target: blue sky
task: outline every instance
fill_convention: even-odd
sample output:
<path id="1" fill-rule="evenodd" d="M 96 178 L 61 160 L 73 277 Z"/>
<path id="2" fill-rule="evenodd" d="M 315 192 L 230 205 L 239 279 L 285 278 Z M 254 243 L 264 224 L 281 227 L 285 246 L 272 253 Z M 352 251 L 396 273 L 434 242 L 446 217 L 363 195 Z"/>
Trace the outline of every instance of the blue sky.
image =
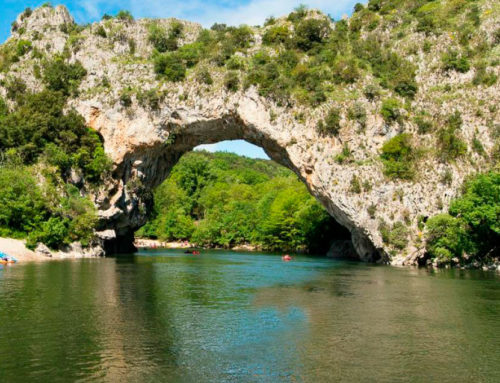
<path id="1" fill-rule="evenodd" d="M 79 0 L 52 1 L 53 5 L 63 4 L 69 9 L 78 24 L 98 21 L 104 13 L 114 14 L 121 9 L 129 9 L 136 18 L 147 17 L 175 17 L 198 22 L 207 27 L 215 22 L 226 23 L 232 25 L 246 24 L 253 25 L 261 24 L 269 16 L 281 16 L 287 14 L 300 4 L 305 4 L 311 8 L 317 8 L 337 19 L 352 12 L 355 3 L 365 1 L 361 0 L 279 0 L 275 1 L 263 0 Z M 46 2 L 43 0 L 39 1 L 25 0 L 0 0 L 0 43 L 4 42 L 10 34 L 10 25 L 26 7 L 35 8 Z M 203 147 L 208 150 L 225 150 L 252 157 L 267 158 L 264 152 L 259 148 L 242 141 L 229 141 Z"/>

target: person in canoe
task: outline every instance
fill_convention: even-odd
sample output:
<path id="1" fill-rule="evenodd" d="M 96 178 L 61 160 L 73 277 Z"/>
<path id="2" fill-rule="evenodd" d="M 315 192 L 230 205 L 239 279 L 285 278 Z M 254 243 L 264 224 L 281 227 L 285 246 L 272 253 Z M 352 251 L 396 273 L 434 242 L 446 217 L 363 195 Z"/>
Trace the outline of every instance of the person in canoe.
<path id="1" fill-rule="evenodd" d="M 187 250 L 183 253 L 187 254 L 196 255 L 200 255 L 200 252 L 196 250 L 190 251 L 192 250 Z"/>
<path id="2" fill-rule="evenodd" d="M 0 263 L 3 264 L 10 264 L 15 263 L 18 261 L 13 257 L 8 255 L 2 252 L 0 252 Z"/>
<path id="3" fill-rule="evenodd" d="M 286 254 L 287 255 L 282 256 L 282 260 L 286 262 L 288 262 L 292 260 L 292 257 L 290 255 Z"/>

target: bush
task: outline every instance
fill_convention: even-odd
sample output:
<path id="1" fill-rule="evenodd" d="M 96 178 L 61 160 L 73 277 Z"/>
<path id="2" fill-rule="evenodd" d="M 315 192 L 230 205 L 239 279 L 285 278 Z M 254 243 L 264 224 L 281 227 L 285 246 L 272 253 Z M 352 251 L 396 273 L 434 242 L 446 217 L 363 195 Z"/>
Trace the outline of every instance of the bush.
<path id="1" fill-rule="evenodd" d="M 169 31 L 169 35 L 172 37 L 178 38 L 182 36 L 184 30 L 184 26 L 180 21 L 174 20 L 170 25 Z"/>
<path id="2" fill-rule="evenodd" d="M 323 121 L 320 121 L 317 128 L 319 133 L 322 134 L 338 135 L 341 127 L 340 125 L 341 117 L 339 108 L 333 108 L 329 110 L 329 111 L 326 117 Z"/>
<path id="3" fill-rule="evenodd" d="M 298 55 L 292 50 L 286 50 L 281 52 L 276 61 L 279 65 L 282 68 L 286 71 L 290 71 L 294 69 L 298 64 L 300 60 L 299 59 Z"/>
<path id="4" fill-rule="evenodd" d="M 0 167 L 0 236 L 24 237 L 26 233 L 34 229 L 47 218 L 48 212 L 43 194 L 35 179 L 23 168 L 12 168 Z"/>
<path id="5" fill-rule="evenodd" d="M 150 90 L 139 92 L 138 91 L 137 95 L 138 104 L 145 108 L 147 107 L 153 110 L 158 110 L 162 101 L 163 101 L 164 97 L 157 89 L 150 89 Z"/>
<path id="6" fill-rule="evenodd" d="M 30 164 L 35 162 L 40 154 L 44 152 L 49 144 L 55 144 L 58 150 L 48 149 L 52 153 L 51 157 L 60 164 L 55 163 L 59 168 L 63 177 L 67 176 L 66 172 L 70 167 L 82 169 L 84 175 L 88 176 L 86 168 L 94 159 L 98 148 L 103 148 L 97 133 L 87 128 L 84 119 L 73 110 L 65 111 L 65 97 L 59 92 L 45 91 L 37 94 L 26 94 L 20 98 L 18 106 L 10 113 L 3 117 L 0 126 L 0 147 L 7 149 L 14 149 L 25 164 Z"/>
<path id="7" fill-rule="evenodd" d="M 209 70 L 206 68 L 204 68 L 200 70 L 197 75 L 197 80 L 202 83 L 207 85 L 211 85 L 213 84 L 213 80 Z"/>
<path id="8" fill-rule="evenodd" d="M 431 258 L 445 259 L 449 260 L 454 257 L 462 258 L 465 244 L 465 231 L 463 225 L 458 219 L 447 214 L 440 214 L 429 219 L 426 224 L 427 231 L 426 234 L 427 244 L 426 249 Z"/>
<path id="9" fill-rule="evenodd" d="M 243 69 L 244 65 L 244 62 L 242 58 L 238 56 L 232 56 L 225 64 L 227 69 L 232 70 L 239 70 Z"/>
<path id="10" fill-rule="evenodd" d="M 224 78 L 224 84 L 226 88 L 227 89 L 233 92 L 235 92 L 239 89 L 240 81 L 238 72 L 234 71 L 229 71 L 231 72 L 227 72 Z"/>
<path id="11" fill-rule="evenodd" d="M 421 134 L 425 134 L 430 133 L 433 129 L 433 125 L 432 121 L 428 115 L 424 113 L 421 113 L 415 117 L 414 121 L 418 128 L 418 133 Z"/>
<path id="12" fill-rule="evenodd" d="M 202 53 L 202 45 L 199 43 L 193 43 L 191 44 L 187 44 L 181 47 L 178 52 L 179 57 L 182 59 L 188 68 L 194 67 L 199 61 L 201 57 Z"/>
<path id="13" fill-rule="evenodd" d="M 69 238 L 68 220 L 57 217 L 50 217 L 49 219 L 41 224 L 40 228 L 31 232 L 28 237 L 27 244 L 28 248 L 34 249 L 39 242 L 40 242 L 48 246 L 49 248 L 57 250 L 62 246 L 70 243 Z"/>
<path id="14" fill-rule="evenodd" d="M 130 12 L 126 10 L 121 10 L 117 13 L 116 18 L 123 21 L 130 22 L 134 20 L 134 18 Z"/>
<path id="15" fill-rule="evenodd" d="M 303 19 L 307 16 L 308 12 L 308 8 L 306 4 L 301 4 L 293 10 L 295 11 L 291 13 L 290 13 L 288 17 L 288 21 L 295 23 Z"/>
<path id="16" fill-rule="evenodd" d="M 396 222 L 390 227 L 386 222 L 381 222 L 379 226 L 379 230 L 381 234 L 383 242 L 399 250 L 405 249 L 408 243 L 408 236 L 409 232 L 406 226 L 401 222 Z"/>
<path id="17" fill-rule="evenodd" d="M 470 65 L 468 59 L 462 54 L 455 50 L 448 50 L 442 57 L 443 70 L 448 71 L 453 70 L 462 73 L 467 73 L 470 69 Z"/>
<path id="18" fill-rule="evenodd" d="M 101 37 L 103 38 L 107 38 L 107 34 L 105 28 L 101 25 L 99 25 L 95 33 L 96 35 Z"/>
<path id="19" fill-rule="evenodd" d="M 456 217 L 466 224 L 468 241 L 467 246 L 467 252 L 472 255 L 477 257 L 494 255 L 496 250 L 498 255 L 500 240 L 500 222 L 499 218 L 500 210 L 500 173 L 496 172 L 490 172 L 485 174 L 479 174 L 464 183 L 462 196 L 451 202 L 449 212 L 452 216 Z"/>
<path id="20" fill-rule="evenodd" d="M 395 92 L 404 97 L 410 98 L 413 99 L 417 92 L 418 88 L 416 81 L 412 78 L 410 79 L 403 79 L 397 82 L 396 83 L 394 87 Z"/>
<path id="21" fill-rule="evenodd" d="M 303 51 L 309 51 L 319 44 L 323 43 L 328 37 L 331 30 L 329 22 L 327 20 L 311 19 L 307 19 L 300 22 L 296 28 L 295 33 L 293 40 L 294 45 L 299 49 Z"/>
<path id="22" fill-rule="evenodd" d="M 283 44 L 287 43 L 290 37 L 290 32 L 287 26 L 281 25 L 283 26 L 274 26 L 268 29 L 263 36 L 263 43 L 266 45 L 279 44 Z"/>
<path id="23" fill-rule="evenodd" d="M 21 16 L 22 21 L 23 20 L 31 16 L 33 11 L 32 10 L 30 7 L 26 7 Z"/>
<path id="24" fill-rule="evenodd" d="M 127 89 L 122 91 L 119 98 L 120 102 L 120 106 L 121 105 L 126 108 L 130 107 L 132 104 L 131 91 Z"/>
<path id="25" fill-rule="evenodd" d="M 408 180 L 412 179 L 414 175 L 413 161 L 415 157 L 414 149 L 411 142 L 412 138 L 408 133 L 402 133 L 383 143 L 381 158 L 384 165 L 384 174 L 391 178 L 407 179 Z"/>
<path id="26" fill-rule="evenodd" d="M 488 87 L 492 86 L 493 85 L 497 82 L 497 78 L 496 74 L 492 71 L 487 71 L 487 67 L 485 62 L 480 62 L 476 67 L 476 71 L 475 75 L 473 79 L 473 84 L 476 85 L 484 85 Z"/>
<path id="27" fill-rule="evenodd" d="M 358 177 L 355 175 L 354 175 L 351 180 L 350 183 L 350 191 L 356 194 L 360 194 L 362 190 L 361 185 L 361 184 Z"/>
<path id="28" fill-rule="evenodd" d="M 167 31 L 163 27 L 156 23 L 152 23 L 149 27 L 149 33 L 148 38 L 149 42 L 151 42 L 153 46 L 158 52 L 163 53 L 169 51 L 174 51 L 178 49 L 178 44 L 176 35 L 168 34 L 167 35 Z"/>
<path id="29" fill-rule="evenodd" d="M 371 204 L 367 209 L 368 214 L 371 219 L 374 219 L 376 215 L 377 205 L 373 204 Z"/>
<path id="30" fill-rule="evenodd" d="M 467 145 L 456 133 L 461 129 L 462 123 L 462 119 L 460 114 L 457 110 L 455 113 L 449 116 L 445 127 L 440 130 L 438 134 L 438 140 L 440 148 L 440 156 L 443 161 L 453 160 L 464 155 L 467 151 Z"/>
<path id="31" fill-rule="evenodd" d="M 5 87 L 7 92 L 6 93 L 8 99 L 12 100 L 16 100 L 24 95 L 25 95 L 27 88 L 26 84 L 22 79 L 17 77 L 14 77 L 9 79 Z"/>
<path id="32" fill-rule="evenodd" d="M 356 61 L 352 58 L 339 58 L 335 63 L 332 69 L 333 80 L 337 83 L 344 83 L 348 84 L 353 83 L 359 78 L 359 72 Z"/>
<path id="33" fill-rule="evenodd" d="M 375 85 L 370 84 L 365 87 L 363 92 L 365 96 L 368 100 L 372 101 L 376 99 L 380 96 L 380 88 Z"/>
<path id="34" fill-rule="evenodd" d="M 9 111 L 8 106 L 4 99 L 0 96 L 0 122 L 2 118 L 3 117 L 7 116 L 7 115 Z"/>
<path id="35" fill-rule="evenodd" d="M 363 10 L 364 10 L 364 5 L 360 3 L 356 3 L 354 7 L 354 11 L 355 13 L 360 12 Z"/>
<path id="36" fill-rule="evenodd" d="M 364 129 L 366 127 L 367 117 L 366 109 L 364 107 L 361 103 L 355 103 L 353 107 L 349 109 L 348 114 L 349 119 L 357 122 L 360 126 L 360 127 Z"/>
<path id="37" fill-rule="evenodd" d="M 73 64 L 66 63 L 62 57 L 57 57 L 52 61 L 46 62 L 44 65 L 44 69 L 43 80 L 48 89 L 61 92 L 67 96 L 76 92 L 82 80 L 88 73 L 79 61 L 77 61 Z"/>
<path id="38" fill-rule="evenodd" d="M 182 59 L 178 54 L 174 53 L 157 54 L 154 59 L 154 68 L 156 73 L 161 76 L 165 76 L 169 81 L 175 82 L 184 81 L 186 74 L 186 67 Z"/>
<path id="39" fill-rule="evenodd" d="M 392 123 L 400 120 L 402 115 L 400 110 L 401 106 L 398 100 L 393 98 L 390 98 L 383 101 L 382 106 L 381 113 L 386 123 Z"/>
<path id="40" fill-rule="evenodd" d="M 436 258 L 450 258 L 455 257 L 462 258 L 464 253 L 473 258 L 486 260 L 498 254 L 500 239 L 500 226 L 499 222 L 500 206 L 500 172 L 491 172 L 484 174 L 478 174 L 464 183 L 462 196 L 452 201 L 449 210 L 449 214 L 443 214 L 430 218 L 427 223 L 427 230 L 426 234 L 427 244 L 426 248 L 429 255 Z"/>
<path id="41" fill-rule="evenodd" d="M 31 41 L 23 40 L 19 40 L 16 47 L 16 53 L 18 57 L 22 57 L 24 55 L 32 49 L 32 45 Z"/>
<path id="42" fill-rule="evenodd" d="M 253 37 L 253 32 L 250 27 L 244 25 L 241 26 L 236 28 L 229 28 L 230 33 L 228 41 L 228 45 L 229 44 L 239 49 L 247 49 L 254 40 Z"/>

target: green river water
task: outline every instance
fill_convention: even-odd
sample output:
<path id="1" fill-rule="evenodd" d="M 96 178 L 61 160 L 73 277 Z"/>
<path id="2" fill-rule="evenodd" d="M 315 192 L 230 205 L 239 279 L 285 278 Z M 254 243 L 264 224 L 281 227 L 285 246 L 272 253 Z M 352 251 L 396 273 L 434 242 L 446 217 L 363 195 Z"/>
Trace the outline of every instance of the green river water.
<path id="1" fill-rule="evenodd" d="M 299 257 L 287 264 L 274 255 L 212 251 L 196 257 L 177 251 L 143 251 L 131 257 L 9 265 L 0 269 L 0 382 L 310 382 L 500 382 L 500 275 L 490 272 L 449 270 L 435 272 L 424 269 L 397 268 L 336 261 L 323 258 Z"/>

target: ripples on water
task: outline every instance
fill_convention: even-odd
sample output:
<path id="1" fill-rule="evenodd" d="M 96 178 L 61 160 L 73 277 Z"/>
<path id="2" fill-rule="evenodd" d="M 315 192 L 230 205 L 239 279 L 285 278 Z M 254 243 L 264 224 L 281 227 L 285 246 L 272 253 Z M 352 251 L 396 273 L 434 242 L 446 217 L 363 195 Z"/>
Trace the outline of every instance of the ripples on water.
<path id="1" fill-rule="evenodd" d="M 3 328 L 0 334 L 0 382 L 48 381 L 163 382 L 388 382 L 500 382 L 500 276 L 477 271 L 438 271 L 391 268 L 333 261 L 322 258 L 297 257 L 294 262 L 284 263 L 276 256 L 212 251 L 195 258 L 177 251 L 149 251 L 130 258 L 70 261 L 20 265 L 0 269 L 0 318 Z"/>

